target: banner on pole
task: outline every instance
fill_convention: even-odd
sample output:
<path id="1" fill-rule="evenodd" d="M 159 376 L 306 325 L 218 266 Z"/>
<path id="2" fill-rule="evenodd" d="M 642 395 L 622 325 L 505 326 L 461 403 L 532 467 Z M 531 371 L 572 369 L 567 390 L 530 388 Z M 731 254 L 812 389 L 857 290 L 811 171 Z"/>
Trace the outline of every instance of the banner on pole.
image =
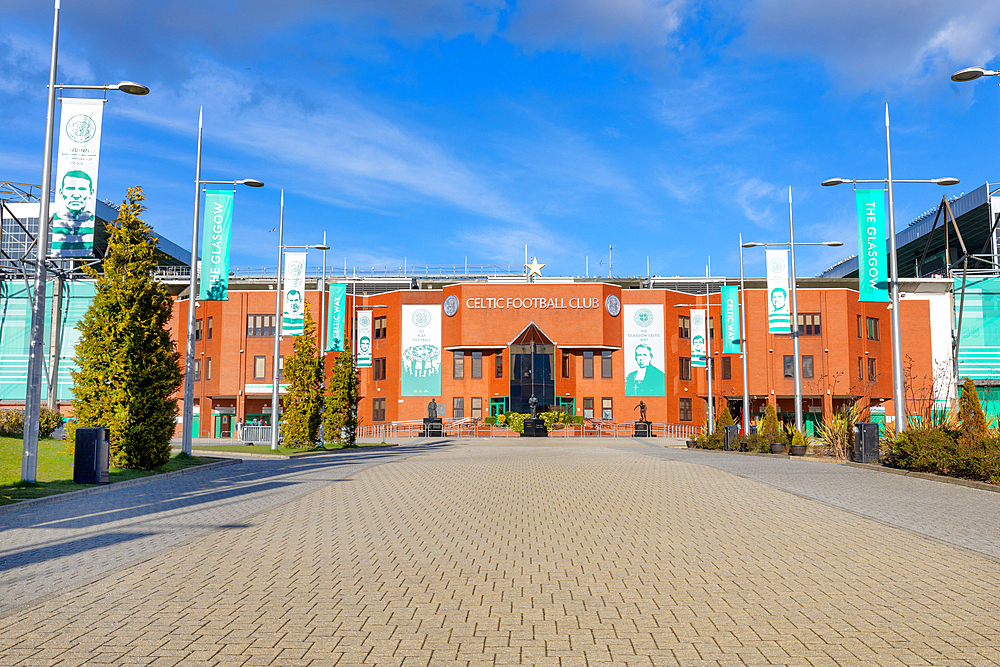
<path id="1" fill-rule="evenodd" d="M 665 396 L 664 351 L 664 317 L 662 304 L 636 305 L 625 304 L 623 308 L 625 367 L 625 396 Z"/>
<path id="2" fill-rule="evenodd" d="M 199 301 L 228 301 L 228 280 L 234 191 L 207 190 L 205 197 L 205 206 L 202 244 L 203 252 L 200 275 Z"/>
<path id="3" fill-rule="evenodd" d="M 401 379 L 401 396 L 441 396 L 441 306 L 403 305 L 402 310 Z"/>
<path id="4" fill-rule="evenodd" d="M 346 284 L 334 284 L 329 286 L 329 292 L 327 334 L 327 339 L 326 351 L 344 351 L 344 317 L 346 310 Z"/>
<path id="5" fill-rule="evenodd" d="M 739 287 L 735 286 L 723 286 L 721 291 L 723 347 L 723 354 L 741 354 Z"/>
<path id="6" fill-rule="evenodd" d="M 888 289 L 888 282 L 886 262 L 885 192 L 881 189 L 856 190 L 859 245 L 859 302 L 889 303 L 890 299 Z"/>
<path id="7" fill-rule="evenodd" d="M 49 257 L 93 257 L 96 199 L 103 107 L 103 100 L 85 99 L 64 99 L 61 112 L 57 161 L 56 200 L 52 219 Z M 46 190 L 42 196 L 49 196 Z"/>
<path id="8" fill-rule="evenodd" d="M 301 252 L 284 252 L 284 274 L 283 312 L 281 327 L 281 335 L 302 335 L 304 326 L 305 292 L 305 270 L 307 253 Z"/>
<path id="9" fill-rule="evenodd" d="M 791 334 L 790 322 L 791 318 L 788 294 L 789 287 L 788 250 L 766 250 L 767 287 L 768 297 L 768 333 L 775 334 Z"/>
<path id="10" fill-rule="evenodd" d="M 370 368 L 372 365 L 372 311 L 357 311 L 357 339 L 355 347 L 358 368 Z"/>
<path id="11" fill-rule="evenodd" d="M 690 315 L 691 327 L 690 331 L 691 337 L 691 367 L 707 367 L 707 329 L 706 324 L 707 314 L 707 310 L 691 310 Z"/>

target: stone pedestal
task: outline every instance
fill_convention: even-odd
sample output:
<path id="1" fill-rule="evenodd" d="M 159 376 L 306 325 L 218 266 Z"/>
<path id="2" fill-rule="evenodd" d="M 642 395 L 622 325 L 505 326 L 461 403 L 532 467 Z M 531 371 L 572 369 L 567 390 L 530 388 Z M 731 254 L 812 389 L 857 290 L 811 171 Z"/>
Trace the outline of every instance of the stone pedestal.
<path id="1" fill-rule="evenodd" d="M 636 421 L 634 424 L 634 437 L 655 437 L 652 428 L 652 423 L 648 421 Z"/>
<path id="2" fill-rule="evenodd" d="M 443 437 L 443 426 L 441 417 L 435 418 L 423 418 L 423 431 L 422 433 L 423 437 Z"/>
<path id="3" fill-rule="evenodd" d="M 539 418 L 528 418 L 524 420 L 524 429 L 522 433 L 522 437 L 547 437 L 547 431 L 544 420 Z"/>

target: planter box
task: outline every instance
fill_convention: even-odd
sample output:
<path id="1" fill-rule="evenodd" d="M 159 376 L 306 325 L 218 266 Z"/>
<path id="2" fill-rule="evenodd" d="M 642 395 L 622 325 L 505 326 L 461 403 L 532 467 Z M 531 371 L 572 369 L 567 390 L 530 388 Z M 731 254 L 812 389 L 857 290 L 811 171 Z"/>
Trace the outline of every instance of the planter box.
<path id="1" fill-rule="evenodd" d="M 807 445 L 790 445 L 789 456 L 804 456 L 806 453 Z"/>
<path id="2" fill-rule="evenodd" d="M 785 451 L 785 443 L 770 443 L 771 453 L 774 454 L 783 454 Z"/>

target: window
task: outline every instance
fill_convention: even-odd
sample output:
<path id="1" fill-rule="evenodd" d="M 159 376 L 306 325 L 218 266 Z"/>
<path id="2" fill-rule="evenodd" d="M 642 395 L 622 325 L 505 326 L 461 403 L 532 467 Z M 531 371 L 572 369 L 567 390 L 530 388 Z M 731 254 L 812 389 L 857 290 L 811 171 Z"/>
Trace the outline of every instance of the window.
<path id="1" fill-rule="evenodd" d="M 857 315 L 857 337 L 862 339 L 863 335 L 863 315 Z"/>
<path id="2" fill-rule="evenodd" d="M 201 360 L 194 360 L 194 380 L 198 382 L 201 378 Z"/>
<path id="3" fill-rule="evenodd" d="M 211 380 L 212 362 L 211 358 L 206 358 L 206 380 Z"/>
<path id="4" fill-rule="evenodd" d="M 821 322 L 819 313 L 806 313 L 798 315 L 798 327 L 800 335 L 812 336 L 821 334 Z"/>
<path id="5" fill-rule="evenodd" d="M 373 381 L 382 381 L 386 379 L 386 358 L 373 358 Z"/>
<path id="6" fill-rule="evenodd" d="M 471 351 L 471 377 L 474 379 L 478 379 L 482 378 L 482 351 Z"/>
<path id="7" fill-rule="evenodd" d="M 203 330 L 203 322 L 200 318 L 195 321 L 195 341 L 198 341 L 202 340 Z"/>
<path id="8" fill-rule="evenodd" d="M 678 336 L 682 339 L 690 339 L 690 316 L 682 315 L 678 317 Z"/>
<path id="9" fill-rule="evenodd" d="M 714 317 L 709 317 L 708 319 L 709 333 L 709 337 L 710 339 L 714 339 Z"/>
<path id="10" fill-rule="evenodd" d="M 455 351 L 453 354 L 453 379 L 464 379 L 464 351 Z"/>
<path id="11" fill-rule="evenodd" d="M 610 397 L 603 397 L 602 400 L 602 420 L 613 420 L 612 398 Z"/>
<path id="12" fill-rule="evenodd" d="M 594 355 L 593 351 L 583 351 L 583 378 L 594 378 Z"/>
<path id="13" fill-rule="evenodd" d="M 602 353 L 601 360 L 602 378 L 613 378 L 612 355 L 612 351 L 608 350 L 604 350 Z"/>
<path id="14" fill-rule="evenodd" d="M 380 422 L 385 421 L 386 398 L 378 398 L 373 400 L 372 405 L 373 406 L 372 413 L 372 422 Z"/>
<path id="15" fill-rule="evenodd" d="M 563 351 L 561 364 L 562 370 L 562 378 L 570 378 L 570 356 L 567 352 Z"/>
<path id="16" fill-rule="evenodd" d="M 802 373 L 802 377 L 809 379 L 814 377 L 814 370 L 813 355 L 801 355 Z"/>
<path id="17" fill-rule="evenodd" d="M 481 420 L 483 415 L 482 414 L 482 397 L 473 397 L 471 400 L 471 417 L 475 420 Z"/>
<path id="18" fill-rule="evenodd" d="M 864 381 L 864 361 L 863 357 L 859 357 L 858 360 L 857 373 L 858 377 L 858 381 Z"/>
<path id="19" fill-rule="evenodd" d="M 274 327 L 276 321 L 274 315 L 247 315 L 247 337 L 271 337 L 275 334 Z"/>
<path id="20" fill-rule="evenodd" d="M 254 379 L 265 379 L 266 375 L 266 356 L 254 356 Z"/>
<path id="21" fill-rule="evenodd" d="M 876 359 L 870 357 L 867 364 L 868 368 L 868 381 L 877 381 L 877 368 Z"/>
<path id="22" fill-rule="evenodd" d="M 495 378 L 503 378 L 504 355 L 502 350 L 498 350 L 495 354 Z"/>
<path id="23" fill-rule="evenodd" d="M 867 317 L 867 339 L 876 341 L 880 340 L 879 331 L 879 319 L 877 318 Z"/>
<path id="24" fill-rule="evenodd" d="M 464 419 L 464 397 L 453 397 L 453 419 Z"/>
<path id="25" fill-rule="evenodd" d="M 794 355 L 783 355 L 783 376 L 786 378 L 790 378 L 794 377 Z"/>
<path id="26" fill-rule="evenodd" d="M 688 398 L 679 398 L 679 417 L 680 421 L 693 421 L 692 406 L 692 399 Z"/>
<path id="27" fill-rule="evenodd" d="M 692 377 L 691 372 L 691 359 L 688 357 L 679 357 L 679 379 L 684 380 L 691 380 Z"/>
<path id="28" fill-rule="evenodd" d="M 206 324 L 207 332 L 206 338 L 211 341 L 213 334 L 213 318 L 209 316 L 206 320 Z"/>
<path id="29" fill-rule="evenodd" d="M 379 317 L 373 318 L 373 339 L 385 339 L 387 335 L 386 316 L 381 316 Z"/>
<path id="30" fill-rule="evenodd" d="M 731 361 L 731 357 L 722 357 L 721 361 L 722 363 L 722 380 L 728 380 L 732 378 Z"/>
<path id="31" fill-rule="evenodd" d="M 278 366 L 278 380 L 284 379 L 283 371 L 284 367 L 284 357 L 279 355 Z"/>
<path id="32" fill-rule="evenodd" d="M 594 397 L 583 397 L 583 417 L 586 419 L 594 419 Z"/>

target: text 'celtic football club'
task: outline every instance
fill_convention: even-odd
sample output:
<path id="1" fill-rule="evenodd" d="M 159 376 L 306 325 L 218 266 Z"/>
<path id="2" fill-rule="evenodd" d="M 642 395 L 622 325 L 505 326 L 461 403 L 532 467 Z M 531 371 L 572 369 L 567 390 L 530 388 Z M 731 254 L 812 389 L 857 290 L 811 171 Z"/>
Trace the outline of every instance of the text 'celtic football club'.
<path id="1" fill-rule="evenodd" d="M 561 298 L 546 298 L 542 297 L 526 298 L 468 298 L 466 302 L 466 309 L 504 309 L 508 308 L 519 309 L 597 309 L 600 304 L 600 298 L 582 297 L 573 297 L 569 299 Z"/>

